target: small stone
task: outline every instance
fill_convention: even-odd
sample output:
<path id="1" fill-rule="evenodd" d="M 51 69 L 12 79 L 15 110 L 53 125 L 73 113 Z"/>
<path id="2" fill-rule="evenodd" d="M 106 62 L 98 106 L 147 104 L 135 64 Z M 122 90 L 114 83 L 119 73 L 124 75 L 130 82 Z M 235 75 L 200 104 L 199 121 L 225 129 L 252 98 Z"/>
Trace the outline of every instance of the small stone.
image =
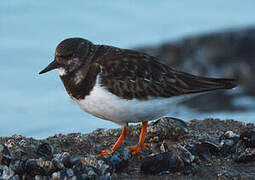
<path id="1" fill-rule="evenodd" d="M 48 159 L 51 159 L 53 154 L 53 148 L 47 143 L 41 143 L 37 148 L 36 152 L 39 156 L 44 157 Z"/>
<path id="2" fill-rule="evenodd" d="M 212 155 L 216 155 L 220 152 L 220 148 L 216 145 L 213 143 L 205 141 L 206 142 L 202 142 L 196 143 L 192 145 L 187 147 L 187 148 L 193 155 L 198 157 L 199 159 L 204 160 L 211 161 L 211 157 Z"/>
<path id="3" fill-rule="evenodd" d="M 96 179 L 103 179 L 99 176 L 101 175 L 100 170 L 99 170 L 96 168 L 92 166 L 85 166 L 80 172 L 79 174 L 77 174 L 77 171 L 76 173 L 77 175 L 75 176 L 79 175 L 80 173 L 80 175 L 82 178 L 83 179 L 93 180 Z"/>
<path id="4" fill-rule="evenodd" d="M 26 152 L 22 149 L 14 142 L 13 143 L 13 139 L 9 139 L 7 143 L 7 146 L 9 150 L 10 154 L 13 160 L 14 159 L 22 159 L 23 156 L 26 155 Z"/>
<path id="5" fill-rule="evenodd" d="M 1 165 L 5 165 L 9 166 L 9 165 L 11 161 L 11 157 L 7 155 L 1 154 L 0 152 L 0 163 Z"/>
<path id="6" fill-rule="evenodd" d="M 163 153 L 162 153 L 151 156 L 146 157 L 143 161 L 141 165 L 141 171 L 146 174 L 158 174 L 165 171 L 172 170 L 176 170 L 178 167 L 178 158 L 171 152 L 165 152 Z"/>
<path id="7" fill-rule="evenodd" d="M 13 134 L 11 138 L 15 139 L 16 140 L 21 140 L 22 138 L 22 136 L 20 135 L 14 134 L 14 136 Z"/>
<path id="8" fill-rule="evenodd" d="M 2 144 L 0 144 L 0 153 L 5 155 L 9 155 L 10 157 L 10 153 L 6 145 Z"/>
<path id="9" fill-rule="evenodd" d="M 16 174 L 24 174 L 25 172 L 25 162 L 20 160 L 12 160 L 9 166 Z"/>
<path id="10" fill-rule="evenodd" d="M 255 154 L 243 154 L 234 159 L 236 161 L 234 162 L 243 163 L 248 163 L 254 161 L 255 161 Z"/>
<path id="11" fill-rule="evenodd" d="M 26 141 L 26 140 L 22 139 L 17 143 L 22 147 L 29 147 L 30 144 Z"/>
<path id="12" fill-rule="evenodd" d="M 132 156 L 131 151 L 125 148 L 120 148 L 118 149 L 111 154 L 112 155 L 104 160 L 109 163 L 110 163 L 117 172 L 120 171 L 125 168 L 128 167 L 129 163 L 129 162 L 132 158 Z"/>
<path id="13" fill-rule="evenodd" d="M 21 179 L 19 175 L 17 174 L 13 176 L 8 179 L 9 180 L 20 180 Z"/>
<path id="14" fill-rule="evenodd" d="M 48 180 L 47 176 L 43 176 L 37 175 L 35 176 L 35 180 Z"/>
<path id="15" fill-rule="evenodd" d="M 182 171 L 184 172 L 190 168 L 194 160 L 194 156 L 184 147 L 179 144 L 175 145 L 169 145 L 168 149 L 169 148 L 172 152 L 165 152 L 161 153 L 151 156 L 146 157 L 142 163 L 141 167 L 141 171 L 147 174 L 157 174 L 161 173 L 165 171 L 175 172 Z"/>
<path id="16" fill-rule="evenodd" d="M 9 166 L 10 162 L 11 162 L 11 158 L 10 153 L 7 147 L 8 146 L 3 145 L 5 144 L 0 144 L 0 163 L 1 165 L 5 165 Z"/>
<path id="17" fill-rule="evenodd" d="M 234 159 L 240 155 L 240 153 L 244 151 L 245 149 L 244 141 L 240 140 L 240 135 L 233 133 L 235 132 L 230 131 L 226 131 L 224 134 L 219 137 L 220 149 L 220 151 L 221 155 L 226 156 L 228 156 L 230 154 L 232 155 Z"/>
<path id="18" fill-rule="evenodd" d="M 159 142 L 164 140 L 165 139 L 178 139 L 187 135 L 188 133 L 188 128 L 187 124 L 183 121 L 179 119 L 175 118 L 165 117 L 166 118 L 162 118 L 151 124 L 148 128 L 148 136 L 149 142 Z"/>
<path id="19" fill-rule="evenodd" d="M 240 134 L 240 140 L 242 140 L 247 148 L 255 148 L 255 131 L 249 130 L 245 131 Z"/>
<path id="20" fill-rule="evenodd" d="M 77 166 L 82 166 L 82 160 L 81 162 L 82 158 L 79 156 L 74 156 L 76 157 L 72 157 L 70 160 L 70 163 L 72 167 Z"/>
<path id="21" fill-rule="evenodd" d="M 6 166 L 1 166 L 0 164 L 0 179 L 6 180 L 4 179 L 9 179 L 14 176 L 14 171 L 12 171 L 12 169 Z"/>
<path id="22" fill-rule="evenodd" d="M 48 175 L 55 171 L 56 169 L 54 165 L 51 161 L 45 161 L 41 158 L 37 159 L 28 159 L 25 163 L 25 170 L 28 174 L 35 175 Z"/>
<path id="23" fill-rule="evenodd" d="M 52 161 L 55 166 L 60 169 L 69 168 L 71 168 L 73 163 L 74 163 L 74 161 L 73 159 L 71 163 L 70 154 L 68 152 L 64 152 L 60 154 L 54 154 Z"/>
<path id="24" fill-rule="evenodd" d="M 211 156 L 210 152 L 208 148 L 203 146 L 203 145 L 200 144 L 202 143 L 196 143 L 189 147 L 187 147 L 190 152 L 195 156 L 196 156 L 196 158 L 204 160 L 211 161 Z"/>
<path id="25" fill-rule="evenodd" d="M 67 176 L 70 177 L 74 176 L 74 173 L 72 169 L 67 169 L 66 172 Z"/>
<path id="26" fill-rule="evenodd" d="M 60 171 L 59 171 L 52 173 L 52 177 L 51 175 L 52 179 L 53 180 L 60 180 L 61 176 L 61 175 Z"/>
<path id="27" fill-rule="evenodd" d="M 92 174 L 96 174 L 96 176 L 104 176 L 108 174 L 112 175 L 112 174 L 114 170 L 113 166 L 110 162 L 105 159 L 101 159 L 96 155 L 97 156 L 92 155 L 88 155 L 88 156 L 84 158 L 83 163 L 87 165 L 86 167 L 86 171 L 84 172 L 88 172 L 88 169 Z"/>
<path id="28" fill-rule="evenodd" d="M 39 161 L 41 160 L 37 159 L 28 159 L 25 163 L 25 170 L 28 174 L 33 176 L 34 175 L 44 175 L 46 174 L 45 170 L 41 167 L 40 168 Z"/>

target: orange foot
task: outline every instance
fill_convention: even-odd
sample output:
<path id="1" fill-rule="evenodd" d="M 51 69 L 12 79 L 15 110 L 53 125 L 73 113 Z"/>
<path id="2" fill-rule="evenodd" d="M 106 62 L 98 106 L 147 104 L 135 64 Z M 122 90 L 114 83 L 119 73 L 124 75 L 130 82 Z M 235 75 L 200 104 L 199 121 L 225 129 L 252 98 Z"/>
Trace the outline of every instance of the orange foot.
<path id="1" fill-rule="evenodd" d="M 99 156 L 100 157 L 102 158 L 103 157 L 111 153 L 117 149 L 120 145 L 126 136 L 128 135 L 129 131 L 126 127 L 123 127 L 122 132 L 119 138 L 113 147 L 109 150 L 110 149 L 106 150 L 103 150 Z"/>
<path id="2" fill-rule="evenodd" d="M 140 135 L 138 144 L 134 146 L 127 146 L 127 150 L 128 149 L 132 151 L 132 155 L 135 155 L 139 153 L 146 145 L 144 142 L 145 141 L 145 137 L 148 125 L 148 121 L 144 121 L 146 122 L 142 122 L 142 128 L 141 133 Z"/>
<path id="3" fill-rule="evenodd" d="M 108 149 L 107 150 L 103 150 L 99 156 L 99 157 L 103 157 L 111 153 L 112 152 L 114 151 Z"/>
<path id="4" fill-rule="evenodd" d="M 132 155 L 136 155 L 141 152 L 141 150 L 147 145 L 145 144 L 142 146 L 138 144 L 138 145 L 131 146 L 127 146 L 126 148 L 132 151 Z"/>

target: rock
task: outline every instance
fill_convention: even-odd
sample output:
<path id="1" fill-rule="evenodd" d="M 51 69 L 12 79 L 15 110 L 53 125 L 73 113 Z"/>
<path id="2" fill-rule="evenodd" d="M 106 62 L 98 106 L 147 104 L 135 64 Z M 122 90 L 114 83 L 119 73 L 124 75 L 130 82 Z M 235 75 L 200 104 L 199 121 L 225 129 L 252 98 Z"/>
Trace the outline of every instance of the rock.
<path id="1" fill-rule="evenodd" d="M 192 154 L 192 155 L 196 156 L 196 159 L 207 160 L 207 161 L 211 161 L 211 156 L 214 155 L 218 154 L 220 152 L 220 148 L 216 145 L 212 143 L 208 142 L 198 142 L 200 143 L 196 143 L 187 147 L 187 148 Z"/>
<path id="2" fill-rule="evenodd" d="M 255 131 L 249 130 L 247 130 L 243 132 L 240 134 L 240 140 L 244 142 L 245 146 L 248 148 L 255 148 Z"/>
<path id="3" fill-rule="evenodd" d="M 120 148 L 118 149 L 111 154 L 111 156 L 104 159 L 107 163 L 111 164 L 112 167 L 113 165 L 113 169 L 116 169 L 116 172 L 119 172 L 125 168 L 128 167 L 129 164 L 132 158 L 132 154 L 131 151 L 125 148 Z"/>
<path id="4" fill-rule="evenodd" d="M 141 172 L 148 174 L 157 174 L 170 170 L 175 171 L 179 168 L 178 165 L 178 160 L 176 156 L 171 152 L 166 152 L 162 153 L 150 156 L 145 158 L 142 163 L 141 166 Z"/>
<path id="5" fill-rule="evenodd" d="M 13 172 L 12 169 L 7 166 L 4 166 L 0 165 L 0 177 L 3 179 L 9 179 L 13 177 L 15 173 L 14 174 L 14 170 Z"/>
<path id="6" fill-rule="evenodd" d="M 31 175 L 41 175 L 45 176 L 50 174 L 56 170 L 55 166 L 54 165 L 51 161 L 47 161 L 46 159 L 46 161 L 41 158 L 37 159 L 28 159 L 25 163 L 25 169 L 26 173 L 30 174 Z"/>
<path id="7" fill-rule="evenodd" d="M 88 169 L 85 170 L 87 171 L 89 169 L 89 170 L 93 170 L 93 172 L 98 172 L 95 174 L 102 174 L 100 175 L 105 176 L 109 174 L 110 175 L 112 175 L 114 171 L 114 167 L 110 162 L 103 159 L 101 159 L 96 155 L 97 156 L 93 155 L 90 155 L 84 158 L 85 165 L 86 164 L 88 166 Z M 92 174 L 94 173 L 89 173 Z M 97 169 L 99 170 L 96 170 Z"/>
<path id="8" fill-rule="evenodd" d="M 108 130 L 100 129 L 88 134 L 73 133 L 66 135 L 56 135 L 43 140 L 37 140 L 16 135 L 9 138 L 0 137 L 0 153 L 1 157 L 0 172 L 0 179 L 53 179 L 57 180 L 68 179 L 135 179 L 143 178 L 154 179 L 160 177 L 167 179 L 215 179 L 215 177 L 232 179 L 239 176 L 244 178 L 251 177 L 255 177 L 254 159 L 255 149 L 253 145 L 253 133 L 255 130 L 255 125 L 251 123 L 245 124 L 232 120 L 226 120 L 222 121 L 218 119 L 193 120 L 186 123 L 181 120 L 167 117 L 149 124 L 147 135 L 145 140 L 146 146 L 139 155 L 133 156 L 126 146 L 137 144 L 141 127 L 140 125 L 129 126 L 130 132 L 134 132 L 127 136 L 120 147 L 114 152 L 103 158 L 98 157 L 101 151 L 110 147 L 114 144 L 121 132 L 121 129 L 110 129 Z M 221 153 L 224 144 L 230 144 L 233 151 L 225 151 L 225 155 Z M 240 138 L 230 138 L 240 136 Z"/>
<path id="9" fill-rule="evenodd" d="M 235 162 L 242 163 L 248 163 L 254 161 L 255 161 L 255 153 L 251 154 L 243 154 L 239 156 L 235 159 Z"/>
<path id="10" fill-rule="evenodd" d="M 143 161 L 141 165 L 141 170 L 143 173 L 150 174 L 157 174 L 162 175 L 162 173 L 164 174 L 168 171 L 173 172 L 182 171 L 189 168 L 194 159 L 194 157 L 187 149 L 182 146 L 178 144 L 176 146 L 172 146 L 171 151 L 172 152 L 165 152 L 150 156 L 146 157 Z"/>
<path id="11" fill-rule="evenodd" d="M 149 137 L 148 135 L 149 142 L 162 142 L 164 138 L 165 139 L 170 139 L 168 138 L 177 139 L 182 138 L 188 134 L 188 127 L 186 123 L 180 119 L 174 118 L 164 117 L 166 118 L 162 118 L 156 121 L 149 126 L 148 129 Z"/>
<path id="12" fill-rule="evenodd" d="M 47 143 L 41 143 L 38 147 L 36 151 L 36 152 L 39 156 L 44 157 L 47 159 L 51 159 L 53 154 L 52 150 L 53 151 L 51 146 Z"/>
<path id="13" fill-rule="evenodd" d="M 4 155 L 10 156 L 10 153 L 7 147 L 5 146 L 7 145 L 1 144 L 0 145 L 0 153 Z"/>
<path id="14" fill-rule="evenodd" d="M 59 169 L 70 168 L 76 163 L 74 159 L 73 158 L 71 162 L 71 157 L 69 153 L 68 152 L 64 152 L 60 154 L 55 154 L 52 160 L 52 161 L 56 168 L 57 167 Z"/>
<path id="15" fill-rule="evenodd" d="M 228 131 L 226 132 L 222 135 L 219 137 L 219 141 L 221 149 L 221 153 L 224 155 L 226 155 L 231 154 L 236 152 L 236 145 L 239 141 L 240 140 L 240 136 L 236 134 L 231 131 Z"/>
<path id="16" fill-rule="evenodd" d="M 19 160 L 12 160 L 9 166 L 16 174 L 24 174 L 26 172 L 25 167 L 25 161 Z"/>
<path id="17" fill-rule="evenodd" d="M 15 140 L 11 139 L 9 139 L 6 144 L 7 144 L 7 147 L 10 152 L 11 157 L 15 159 L 20 159 L 27 154 L 26 153 L 18 144 L 17 144 Z"/>

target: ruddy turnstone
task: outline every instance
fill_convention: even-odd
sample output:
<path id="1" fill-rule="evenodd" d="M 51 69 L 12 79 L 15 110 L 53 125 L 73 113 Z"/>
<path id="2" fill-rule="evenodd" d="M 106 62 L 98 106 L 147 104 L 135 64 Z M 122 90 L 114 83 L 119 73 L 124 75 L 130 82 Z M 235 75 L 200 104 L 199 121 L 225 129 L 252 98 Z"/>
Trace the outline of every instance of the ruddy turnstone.
<path id="1" fill-rule="evenodd" d="M 148 121 L 157 119 L 169 113 L 172 104 L 182 100 L 184 95 L 203 92 L 220 89 L 231 89 L 237 85 L 237 80 L 233 79 L 213 78 L 201 77 L 178 71 L 173 68 L 158 62 L 157 58 L 141 52 L 104 45 L 96 45 L 86 39 L 78 38 L 70 38 L 62 41 L 56 48 L 54 60 L 43 70 L 39 74 L 45 73 L 54 69 L 58 69 L 59 75 L 71 99 L 85 111 L 99 118 L 113 122 L 123 126 L 122 132 L 119 138 L 115 144 L 111 149 L 102 151 L 101 155 L 104 156 L 117 149 L 121 143 L 128 134 L 128 123 L 133 123 L 142 122 L 142 127 L 138 145 L 126 147 L 131 150 L 133 154 L 140 152 L 145 145 L 144 142 Z"/>

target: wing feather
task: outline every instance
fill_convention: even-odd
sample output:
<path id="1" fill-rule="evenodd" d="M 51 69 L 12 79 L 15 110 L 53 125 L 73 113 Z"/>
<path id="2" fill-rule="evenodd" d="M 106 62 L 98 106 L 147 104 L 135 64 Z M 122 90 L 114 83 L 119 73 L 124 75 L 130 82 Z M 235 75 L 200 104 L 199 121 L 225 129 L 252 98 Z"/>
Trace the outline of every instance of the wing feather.
<path id="1" fill-rule="evenodd" d="M 179 71 L 175 70 L 175 69 L 164 64 L 159 63 L 156 58 L 147 54 L 130 50 L 118 49 L 114 52 L 113 48 L 110 52 L 105 54 L 100 60 L 101 72 L 101 80 L 102 86 L 106 86 L 109 91 L 118 96 L 123 98 L 130 99 L 136 98 L 144 101 L 150 97 L 169 97 L 182 95 L 192 93 L 196 93 L 218 89 L 225 89 L 232 88 L 237 85 L 237 81 L 233 79 L 221 79 L 200 77 Z"/>

